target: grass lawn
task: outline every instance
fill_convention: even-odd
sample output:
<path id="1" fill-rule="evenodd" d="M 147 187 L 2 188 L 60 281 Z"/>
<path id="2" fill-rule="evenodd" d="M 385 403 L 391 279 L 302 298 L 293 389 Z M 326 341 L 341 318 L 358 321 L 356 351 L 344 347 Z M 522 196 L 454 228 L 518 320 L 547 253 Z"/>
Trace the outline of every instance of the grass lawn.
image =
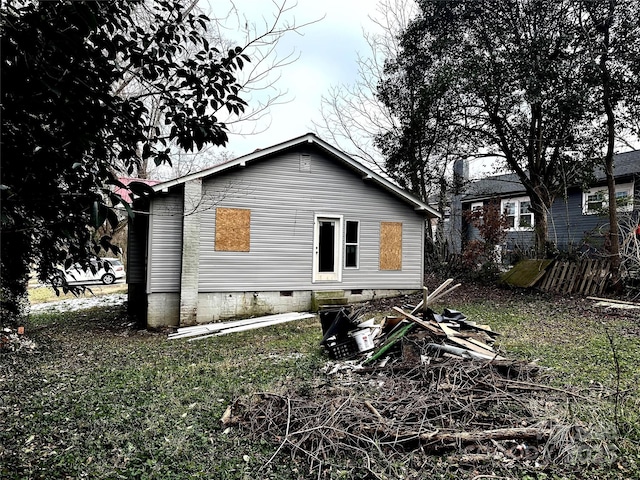
<path id="1" fill-rule="evenodd" d="M 28 290 L 29 303 L 35 304 L 71 299 L 113 294 L 122 294 L 127 293 L 127 285 L 123 283 L 116 283 L 111 285 L 95 284 L 86 285 L 87 289 L 83 293 L 77 296 L 72 293 L 64 293 L 60 290 L 60 295 L 57 295 L 52 287 L 39 285 L 34 286 Z"/>
<path id="2" fill-rule="evenodd" d="M 276 478 L 375 478 L 370 471 L 337 467 L 345 458 L 325 458 L 327 469 L 305 464 L 284 449 L 263 469 L 278 447 L 280 439 L 252 438 L 240 429 L 221 426 L 220 418 L 229 404 L 256 392 L 312 391 L 334 382 L 320 370 L 327 360 L 317 345 L 321 337 L 320 323 L 314 319 L 194 342 L 167 341 L 166 334 L 135 330 L 122 307 L 31 316 L 25 334 L 37 344 L 36 351 L 0 352 L 0 479 L 120 478 L 176 479 L 193 478 L 240 479 Z M 574 413 L 576 422 L 608 425 L 607 432 L 620 431 L 607 440 L 607 448 L 616 448 L 615 461 L 572 465 L 522 466 L 489 465 L 489 470 L 448 463 L 444 458 L 417 453 L 422 459 L 422 471 L 379 464 L 372 467 L 378 478 L 514 478 L 526 480 L 601 478 L 640 478 L 640 431 L 638 383 L 640 379 L 640 327 L 637 313 L 577 315 L 570 305 L 536 296 L 510 294 L 500 301 L 462 299 L 446 306 L 458 309 L 480 323 L 487 323 L 503 334 L 499 345 L 512 357 L 535 361 L 549 369 L 544 380 L 554 388 L 575 388 L 594 402 L 584 401 Z M 404 472 L 394 477 L 390 471 Z"/>

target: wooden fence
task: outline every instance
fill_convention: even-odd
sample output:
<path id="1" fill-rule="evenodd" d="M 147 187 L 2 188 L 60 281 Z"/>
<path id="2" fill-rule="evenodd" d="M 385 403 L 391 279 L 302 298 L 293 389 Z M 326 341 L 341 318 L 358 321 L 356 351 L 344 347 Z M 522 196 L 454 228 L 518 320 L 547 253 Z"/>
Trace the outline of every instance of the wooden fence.
<path id="1" fill-rule="evenodd" d="M 610 261 L 601 259 L 585 259 L 578 262 L 555 262 L 552 268 L 548 269 L 546 274 L 541 280 L 539 286 L 542 291 L 564 294 L 573 294 L 590 295 L 601 294 L 604 290 L 610 275 Z"/>

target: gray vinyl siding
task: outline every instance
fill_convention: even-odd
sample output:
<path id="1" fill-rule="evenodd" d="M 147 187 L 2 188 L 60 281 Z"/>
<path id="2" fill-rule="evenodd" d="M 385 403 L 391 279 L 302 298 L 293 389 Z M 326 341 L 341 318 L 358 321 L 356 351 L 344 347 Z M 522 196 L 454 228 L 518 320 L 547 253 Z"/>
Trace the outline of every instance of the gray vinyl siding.
<path id="1" fill-rule="evenodd" d="M 586 215 L 582 213 L 583 192 L 577 188 L 569 190 L 567 199 L 557 199 L 551 208 L 553 224 L 550 219 L 549 239 L 557 244 L 560 249 L 570 251 L 575 249 L 602 248 L 605 240 L 604 235 L 608 228 L 608 216 L 594 214 Z M 619 216 L 624 215 L 619 212 Z"/>
<path id="2" fill-rule="evenodd" d="M 420 288 L 422 284 L 422 246 L 424 218 L 406 204 L 355 174 L 342 165 L 311 150 L 311 172 L 300 172 L 298 152 L 289 153 L 205 180 L 203 190 L 206 206 L 201 213 L 199 292 L 280 290 L 365 289 L 374 288 L 397 289 Z M 342 248 L 344 249 L 344 221 L 360 221 L 359 269 L 342 269 L 342 282 L 312 282 L 314 221 L 316 214 L 342 216 L 343 224 Z M 220 252 L 215 250 L 215 207 L 251 209 L 250 252 Z M 402 271 L 379 271 L 379 246 L 380 223 L 384 222 L 403 222 L 403 248 Z"/>
<path id="3" fill-rule="evenodd" d="M 583 215 L 582 210 L 582 192 L 578 189 L 570 189 L 566 199 L 562 198 L 556 200 L 551 209 L 551 213 L 549 217 L 549 240 L 557 245 L 560 250 L 569 250 L 582 244 L 588 232 L 604 224 L 608 224 L 608 218 L 595 215 Z"/>
<path id="4" fill-rule="evenodd" d="M 177 189 L 169 195 L 161 194 L 155 197 L 151 203 L 149 226 L 150 246 L 148 264 L 149 273 L 148 282 L 148 293 L 175 292 L 180 292 L 180 286 L 182 251 L 183 202 L 182 189 Z"/>
<path id="5" fill-rule="evenodd" d="M 508 232 L 505 240 L 505 244 L 507 252 L 515 252 L 519 251 L 526 252 L 535 246 L 535 232 L 532 230 L 521 230 L 519 231 L 512 231 Z"/>
<path id="6" fill-rule="evenodd" d="M 515 230 L 513 231 L 508 231 L 504 242 L 504 246 L 507 252 L 511 252 L 519 250 L 525 251 L 533 247 L 535 243 L 534 230 Z M 476 240 L 482 240 L 479 229 L 471 224 L 465 219 L 465 236 L 463 244 L 463 249 L 465 243 Z M 478 203 L 475 201 L 471 203 L 464 204 L 463 209 L 464 212 L 469 212 L 471 208 L 472 203 Z M 498 197 L 496 201 L 501 202 Z M 486 200 L 483 204 L 487 204 Z"/>

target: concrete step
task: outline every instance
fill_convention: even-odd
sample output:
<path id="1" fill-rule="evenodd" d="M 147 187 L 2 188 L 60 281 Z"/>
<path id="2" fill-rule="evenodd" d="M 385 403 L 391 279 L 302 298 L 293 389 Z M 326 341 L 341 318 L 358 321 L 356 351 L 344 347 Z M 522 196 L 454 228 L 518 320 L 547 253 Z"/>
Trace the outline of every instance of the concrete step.
<path id="1" fill-rule="evenodd" d="M 314 291 L 312 295 L 312 306 L 314 311 L 318 311 L 320 308 L 334 306 L 343 306 L 348 304 L 348 299 L 345 295 L 345 291 L 339 290 L 341 291 Z"/>

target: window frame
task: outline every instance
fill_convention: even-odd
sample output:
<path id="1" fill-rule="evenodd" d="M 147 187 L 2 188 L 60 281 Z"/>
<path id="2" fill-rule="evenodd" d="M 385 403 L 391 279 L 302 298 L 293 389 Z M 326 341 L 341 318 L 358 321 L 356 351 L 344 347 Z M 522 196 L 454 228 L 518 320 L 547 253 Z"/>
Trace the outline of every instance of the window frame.
<path id="1" fill-rule="evenodd" d="M 607 186 L 593 187 L 586 191 L 582 192 L 582 211 L 583 215 L 605 215 L 609 205 Z M 626 182 L 628 183 L 616 184 L 615 187 L 616 198 L 618 198 L 618 194 L 626 193 L 629 200 L 627 204 L 625 205 L 618 206 L 617 212 L 621 213 L 632 212 L 634 208 L 634 182 Z M 589 209 L 589 196 L 602 195 L 601 206 L 597 209 Z"/>
<path id="2" fill-rule="evenodd" d="M 344 229 L 345 233 L 344 238 L 344 269 L 350 269 L 355 270 L 359 269 L 360 238 L 360 220 L 345 220 L 345 225 Z M 347 263 L 348 256 L 347 251 L 347 247 L 355 245 L 355 266 L 348 266 Z M 357 227 L 356 238 L 356 242 L 348 242 L 348 232 L 350 223 L 354 223 Z"/>
<path id="3" fill-rule="evenodd" d="M 532 211 L 522 213 L 522 204 L 528 203 L 530 208 L 531 201 L 529 196 L 522 196 L 520 197 L 506 198 L 501 200 L 500 208 L 503 215 L 514 218 L 514 223 L 512 227 L 511 226 L 506 229 L 509 231 L 532 231 L 535 226 L 535 217 Z M 531 217 L 530 225 L 521 226 L 521 218 L 526 215 Z M 507 215 L 506 210 L 508 204 L 515 204 L 515 212 L 511 215 Z"/>

